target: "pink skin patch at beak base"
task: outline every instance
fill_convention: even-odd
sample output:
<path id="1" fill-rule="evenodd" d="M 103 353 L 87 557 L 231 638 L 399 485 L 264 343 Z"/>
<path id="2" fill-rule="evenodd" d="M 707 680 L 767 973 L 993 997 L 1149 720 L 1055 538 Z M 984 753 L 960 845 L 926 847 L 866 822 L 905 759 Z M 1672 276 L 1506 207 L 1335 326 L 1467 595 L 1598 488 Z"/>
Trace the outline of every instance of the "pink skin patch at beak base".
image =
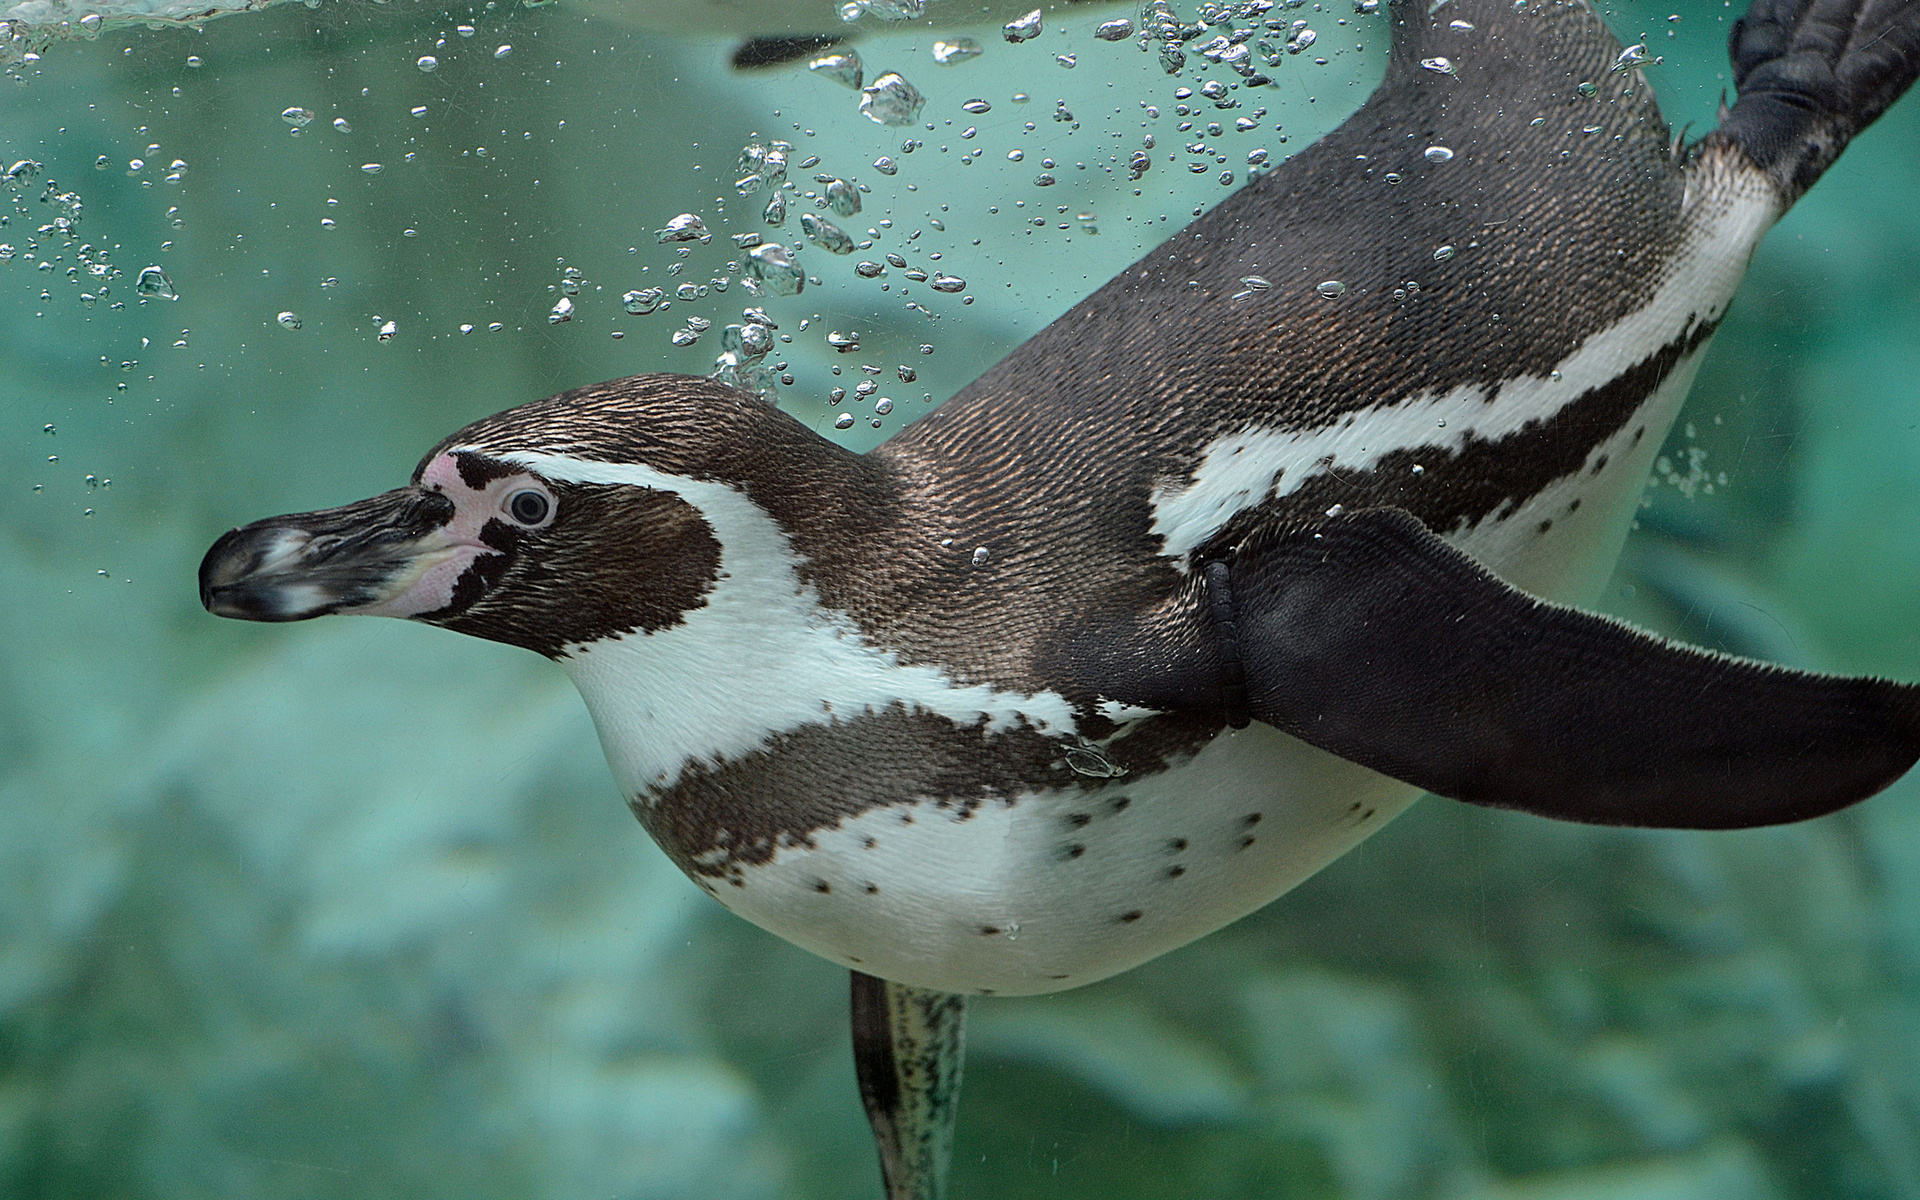
<path id="1" fill-rule="evenodd" d="M 504 499 L 513 492 L 535 482 L 531 475 L 520 473 L 491 480 L 481 489 L 471 488 L 463 479 L 453 452 L 439 454 L 422 472 L 419 487 L 444 494 L 455 504 L 455 515 L 442 529 L 422 539 L 410 570 L 394 580 L 401 590 L 380 602 L 344 611 L 356 614 L 408 618 L 445 609 L 452 603 L 456 584 L 472 563 L 483 555 L 500 553 L 482 541 L 479 534 L 489 520 L 505 520 Z"/>

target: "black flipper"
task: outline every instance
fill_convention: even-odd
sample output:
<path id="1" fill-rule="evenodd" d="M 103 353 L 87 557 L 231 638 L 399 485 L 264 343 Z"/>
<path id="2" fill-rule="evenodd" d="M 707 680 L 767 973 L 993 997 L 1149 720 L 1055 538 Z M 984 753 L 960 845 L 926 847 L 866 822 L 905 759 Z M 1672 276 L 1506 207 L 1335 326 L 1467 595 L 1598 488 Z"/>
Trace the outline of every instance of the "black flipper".
<path id="1" fill-rule="evenodd" d="M 1714 136 L 1735 141 L 1777 184 L 1791 203 L 1811 187 L 1855 135 L 1880 116 L 1920 75 L 1920 0 L 1754 0 L 1747 13 L 1734 24 L 1728 47 L 1739 99 Z"/>
<path id="2" fill-rule="evenodd" d="M 1801 820 L 1841 808 L 1885 788 L 1920 758 L 1920 686 L 1801 672 L 1667 642 L 1609 619 L 1535 599 L 1505 584 L 1402 510 L 1382 508 L 1333 517 L 1309 526 L 1261 531 L 1238 546 L 1229 559 L 1239 653 L 1253 716 L 1336 754 L 1449 798 L 1589 823 L 1692 828 L 1738 828 Z"/>
<path id="3" fill-rule="evenodd" d="M 924 990 L 886 981 L 851 971 L 851 1020 L 856 1071 L 862 1098 L 875 1137 L 887 1200 L 942 1200 L 945 1189 L 964 1055 L 965 995 Z"/>

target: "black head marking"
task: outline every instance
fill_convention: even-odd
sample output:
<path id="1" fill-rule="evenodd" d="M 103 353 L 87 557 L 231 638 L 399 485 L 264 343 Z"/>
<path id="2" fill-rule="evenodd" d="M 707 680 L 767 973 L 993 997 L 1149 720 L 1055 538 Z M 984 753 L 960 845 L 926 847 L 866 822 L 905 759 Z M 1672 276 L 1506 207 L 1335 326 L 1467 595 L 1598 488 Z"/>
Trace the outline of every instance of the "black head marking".
<path id="1" fill-rule="evenodd" d="M 621 485 L 551 484 L 559 506 L 551 522 L 538 530 L 523 529 L 503 520 L 489 521 L 480 537 L 501 553 L 480 556 L 456 584 L 453 601 L 445 610 L 421 618 L 460 632 L 528 648 L 549 657 L 561 657 L 567 648 L 623 634 L 654 633 L 683 623 L 688 613 L 703 606 L 719 575 L 720 546 L 709 525 L 693 506 L 672 493 Z M 458 455 L 465 480 L 469 463 L 477 463 L 472 475 L 490 483 L 497 461 L 478 454 Z"/>

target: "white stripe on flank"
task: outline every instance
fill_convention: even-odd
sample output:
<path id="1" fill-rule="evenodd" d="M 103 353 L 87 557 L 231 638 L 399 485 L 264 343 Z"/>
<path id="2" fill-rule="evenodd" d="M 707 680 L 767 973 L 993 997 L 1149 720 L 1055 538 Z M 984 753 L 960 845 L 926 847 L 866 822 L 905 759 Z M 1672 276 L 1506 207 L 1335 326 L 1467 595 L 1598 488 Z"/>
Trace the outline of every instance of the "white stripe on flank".
<path id="1" fill-rule="evenodd" d="M 593 462 L 555 454 L 522 452 L 494 455 L 557 483 L 617 484 L 675 493 L 700 511 L 721 547 L 718 581 L 703 606 L 687 613 L 683 624 L 651 634 L 635 632 L 574 649 L 562 660 L 592 713 L 615 778 L 629 797 L 671 784 L 690 760 L 731 760 L 763 747 L 771 737 L 806 726 L 881 711 L 896 703 L 997 732 L 1025 723 L 1042 732 L 1065 735 L 1075 730 L 1073 709 L 1058 693 L 1021 694 L 984 685 L 961 685 L 931 666 L 901 664 L 893 653 L 869 645 L 846 615 L 826 607 L 796 572 L 801 560 L 774 519 L 739 490 L 723 483 L 673 476 L 639 464 Z"/>
<path id="2" fill-rule="evenodd" d="M 1502 383 L 1492 403 L 1485 388 L 1466 385 L 1438 395 L 1428 391 L 1348 414 L 1331 425 L 1308 429 L 1255 425 L 1216 439 L 1206 448 L 1191 481 L 1167 481 L 1152 491 L 1153 531 L 1165 540 L 1161 554 L 1181 560 L 1215 533 L 1238 511 L 1290 494 L 1320 474 L 1369 470 L 1389 452 L 1430 447 L 1437 460 L 1461 450 L 1469 435 L 1494 440 L 1550 418 L 1583 393 L 1602 386 L 1686 333 L 1691 325 L 1719 317 L 1737 287 L 1754 246 L 1779 215 L 1778 198 L 1758 173 L 1723 169 L 1714 179 L 1690 178 L 1686 203 L 1689 232 L 1648 304 L 1590 337 L 1548 377 L 1520 376 Z M 1665 430 L 1648 430 L 1659 442 Z"/>

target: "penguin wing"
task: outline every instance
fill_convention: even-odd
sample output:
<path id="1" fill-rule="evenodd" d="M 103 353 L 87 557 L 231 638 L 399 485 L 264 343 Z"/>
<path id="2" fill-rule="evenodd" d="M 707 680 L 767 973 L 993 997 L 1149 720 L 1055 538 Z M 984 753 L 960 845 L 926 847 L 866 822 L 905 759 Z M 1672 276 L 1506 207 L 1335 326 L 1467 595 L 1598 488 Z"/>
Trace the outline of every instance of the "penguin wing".
<path id="1" fill-rule="evenodd" d="M 1379 508 L 1257 532 L 1203 570 L 1224 659 L 1244 672 L 1244 695 L 1228 699 L 1253 717 L 1357 763 L 1449 798 L 1588 823 L 1695 828 L 1747 828 L 1814 817 L 1870 796 L 1892 783 L 1920 757 L 1920 686 L 1807 673 L 1673 643 L 1607 618 L 1536 599 L 1506 584 L 1399 508 Z"/>

